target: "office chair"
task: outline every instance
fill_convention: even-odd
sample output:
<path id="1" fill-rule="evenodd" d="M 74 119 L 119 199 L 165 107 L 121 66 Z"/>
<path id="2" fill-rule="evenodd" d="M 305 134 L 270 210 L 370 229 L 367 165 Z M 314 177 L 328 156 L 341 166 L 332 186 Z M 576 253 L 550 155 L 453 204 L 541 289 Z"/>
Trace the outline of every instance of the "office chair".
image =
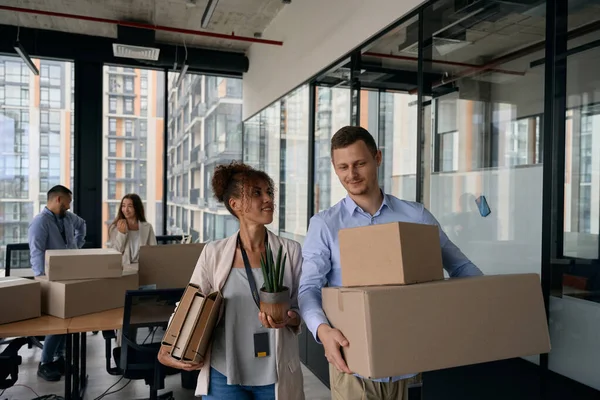
<path id="1" fill-rule="evenodd" d="M 173 399 L 172 391 L 158 396 L 158 390 L 164 389 L 164 380 L 167 375 L 179 374 L 179 370 L 163 366 L 158 361 L 158 354 L 163 336 L 171 316 L 174 311 L 176 302 L 180 301 L 184 288 L 180 289 L 137 290 L 126 292 L 123 321 L 123 327 L 121 331 L 121 347 L 113 348 L 112 355 L 117 368 L 110 367 L 110 348 L 107 344 L 107 373 L 114 375 L 121 375 L 128 379 L 144 379 L 149 388 L 150 395 L 148 400 Z M 142 327 L 150 328 L 148 334 L 146 330 L 140 331 Z M 113 336 L 106 339 L 109 344 Z"/>
<path id="2" fill-rule="evenodd" d="M 159 245 L 176 244 L 181 243 L 183 239 L 183 235 L 159 235 L 161 236 L 156 236 L 157 244 Z"/>
<path id="3" fill-rule="evenodd" d="M 19 349 L 27 343 L 27 338 L 22 337 L 12 340 L 8 345 L 0 354 L 0 390 L 3 390 L 13 386 L 17 382 L 18 378 L 19 365 L 22 363 L 22 358 L 18 354 Z"/>

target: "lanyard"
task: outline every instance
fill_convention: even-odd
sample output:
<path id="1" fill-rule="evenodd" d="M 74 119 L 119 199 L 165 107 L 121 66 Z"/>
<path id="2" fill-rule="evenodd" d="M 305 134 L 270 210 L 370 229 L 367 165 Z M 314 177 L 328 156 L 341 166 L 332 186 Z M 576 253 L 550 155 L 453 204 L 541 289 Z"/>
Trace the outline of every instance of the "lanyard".
<path id="1" fill-rule="evenodd" d="M 255 303 L 260 311 L 260 299 L 259 294 L 249 261 L 247 254 L 242 244 L 239 234 L 238 235 L 237 241 L 241 251 L 244 264 L 249 283 L 251 293 Z M 265 246 L 268 241 L 268 235 L 266 231 L 265 236 Z"/>

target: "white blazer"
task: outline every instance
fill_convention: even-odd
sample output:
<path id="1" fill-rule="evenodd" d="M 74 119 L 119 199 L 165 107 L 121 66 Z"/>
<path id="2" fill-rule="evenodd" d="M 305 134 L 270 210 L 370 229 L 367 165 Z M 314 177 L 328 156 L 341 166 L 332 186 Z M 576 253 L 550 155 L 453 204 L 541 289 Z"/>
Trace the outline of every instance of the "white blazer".
<path id="1" fill-rule="evenodd" d="M 110 247 L 111 247 L 122 253 L 122 264 L 125 265 L 131 264 L 131 252 L 128 243 L 128 233 L 122 234 L 115 225 L 112 225 L 109 230 Z M 157 245 L 156 237 L 152 225 L 147 222 L 139 222 L 139 228 L 140 246 L 147 245 Z"/>
<path id="2" fill-rule="evenodd" d="M 275 343 L 278 381 L 275 385 L 275 394 L 277 400 L 304 400 L 303 376 L 300 364 L 298 336 L 301 326 L 294 328 L 288 327 L 277 330 Z M 190 282 L 199 285 L 201 293 L 206 294 L 222 290 L 232 268 L 237 246 L 237 233 L 227 238 L 207 243 L 200 256 Z M 274 255 L 278 253 L 279 248 L 283 245 L 283 252 L 288 254 L 288 261 L 284 274 L 284 285 L 290 288 L 291 302 L 291 308 L 298 312 L 298 302 L 297 298 L 302 266 L 302 257 L 301 246 L 298 242 L 280 237 L 268 230 L 268 241 Z M 208 395 L 210 372 L 210 347 L 205 357 L 204 365 L 199 374 L 195 394 L 197 396 Z"/>

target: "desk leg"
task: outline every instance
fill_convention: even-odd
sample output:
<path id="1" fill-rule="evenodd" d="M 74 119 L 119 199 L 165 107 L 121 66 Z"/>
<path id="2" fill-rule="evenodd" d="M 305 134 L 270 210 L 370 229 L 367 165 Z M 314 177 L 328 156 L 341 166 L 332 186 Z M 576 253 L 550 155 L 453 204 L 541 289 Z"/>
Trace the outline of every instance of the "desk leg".
<path id="1" fill-rule="evenodd" d="M 81 354 L 80 363 L 80 388 L 78 388 L 79 392 L 79 398 L 83 400 L 87 385 L 87 379 L 88 379 L 86 370 L 87 352 L 87 332 L 81 333 L 81 337 L 80 356 Z"/>
<path id="2" fill-rule="evenodd" d="M 65 353 L 65 391 L 64 389 L 65 396 L 65 400 L 72 400 L 72 395 L 73 389 L 71 384 L 72 370 L 73 356 L 72 358 L 73 343 L 71 334 L 66 334 Z"/>
<path id="3" fill-rule="evenodd" d="M 73 344 L 73 395 L 73 400 L 80 400 L 80 378 L 79 374 L 80 366 L 80 345 L 79 341 L 80 335 L 79 333 L 75 333 L 72 338 Z"/>

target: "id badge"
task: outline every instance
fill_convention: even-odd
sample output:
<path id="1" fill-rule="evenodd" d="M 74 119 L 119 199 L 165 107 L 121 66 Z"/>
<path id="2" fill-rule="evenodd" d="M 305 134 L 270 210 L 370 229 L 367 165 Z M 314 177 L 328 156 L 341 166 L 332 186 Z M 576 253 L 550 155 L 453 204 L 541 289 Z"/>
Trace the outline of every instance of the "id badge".
<path id="1" fill-rule="evenodd" d="M 254 353 L 255 357 L 260 358 L 266 357 L 270 356 L 269 336 L 269 332 L 264 332 L 260 333 L 254 333 Z"/>

